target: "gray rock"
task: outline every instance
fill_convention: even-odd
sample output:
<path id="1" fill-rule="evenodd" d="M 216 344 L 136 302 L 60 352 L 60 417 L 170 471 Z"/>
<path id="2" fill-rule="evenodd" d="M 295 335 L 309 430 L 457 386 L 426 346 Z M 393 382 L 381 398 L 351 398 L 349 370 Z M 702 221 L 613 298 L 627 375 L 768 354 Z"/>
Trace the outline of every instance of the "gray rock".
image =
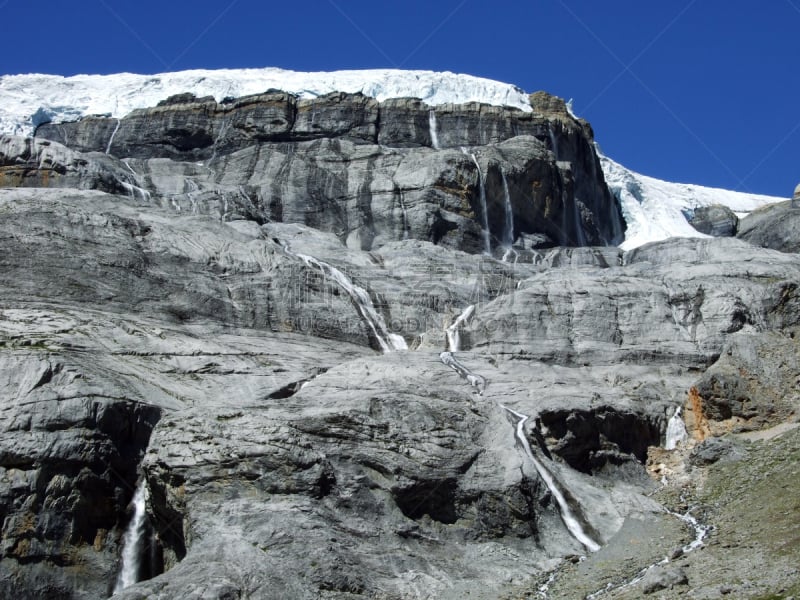
<path id="1" fill-rule="evenodd" d="M 723 205 L 711 205 L 695 208 L 687 217 L 688 222 L 699 232 L 716 237 L 727 237 L 736 236 L 739 220 L 735 213 L 729 208 Z"/>
<path id="2" fill-rule="evenodd" d="M 691 464 L 698 466 L 704 466 L 721 461 L 738 460 L 742 458 L 743 454 L 731 441 L 721 438 L 710 438 L 697 445 L 692 451 L 689 459 Z"/>
<path id="3" fill-rule="evenodd" d="M 103 156 L 90 157 L 71 150 L 58 143 L 45 140 L 2 135 L 0 139 L 0 187 L 49 187 L 56 188 L 91 189 L 115 193 L 124 194 L 128 192 L 117 170 Z"/>
<path id="4" fill-rule="evenodd" d="M 800 252 L 800 208 L 789 201 L 782 203 L 777 203 L 754 211 L 741 220 L 737 236 L 757 246 L 776 249 L 785 252 Z"/>
<path id="5" fill-rule="evenodd" d="M 674 588 L 676 586 L 688 585 L 689 582 L 686 573 L 680 567 L 654 567 L 646 573 L 640 585 L 644 594 L 651 594 L 661 590 Z"/>
<path id="6" fill-rule="evenodd" d="M 476 253 L 486 251 L 482 224 L 487 221 L 491 246 L 497 247 L 508 236 L 514 241 L 521 235 L 544 235 L 556 244 L 581 246 L 619 243 L 625 235 L 620 207 L 605 185 L 588 124 L 570 117 L 560 99 L 539 95 L 540 112 L 527 113 L 514 109 L 472 103 L 435 107 L 441 152 L 431 153 L 430 108 L 415 99 L 393 99 L 381 104 L 360 94 L 335 93 L 311 100 L 298 100 L 290 94 L 275 91 L 216 104 L 212 99 L 180 95 L 154 108 L 138 110 L 122 119 L 88 118 L 74 123 L 46 124 L 38 127 L 36 137 L 57 142 L 79 152 L 101 152 L 127 159 L 118 179 L 136 187 L 183 210 L 207 212 L 233 218 L 302 223 L 335 233 L 348 244 L 368 250 L 388 241 L 414 237 Z M 509 190 L 515 230 L 504 232 L 507 219 L 503 190 Z M 481 177 L 485 183 L 486 216 L 480 200 Z M 469 154 L 477 156 L 481 174 Z"/>
<path id="7" fill-rule="evenodd" d="M 83 597 L 103 595 L 113 579 L 133 481 L 141 468 L 149 489 L 148 509 L 165 572 L 124 592 L 121 597 L 166 597 L 194 593 L 309 598 L 321 593 L 412 596 L 422 583 L 440 598 L 459 597 L 478 584 L 490 596 L 502 593 L 508 573 L 534 578 L 539 560 L 584 552 L 564 526 L 555 501 L 516 445 L 515 426 L 499 403 L 529 415 L 526 435 L 598 539 L 609 540 L 628 515 L 660 510 L 642 496 L 651 489 L 642 472 L 648 445 L 659 445 L 667 407 L 679 403 L 697 375 L 690 370 L 710 363 L 730 337 L 740 303 L 753 318 L 740 322 L 754 331 L 792 325 L 792 303 L 778 292 L 797 273 L 796 257 L 730 240 L 664 242 L 661 249 L 629 255 L 621 266 L 618 253 L 604 250 L 552 251 L 549 263 L 516 265 L 415 240 L 386 242 L 377 253 L 348 248 L 334 235 L 297 225 L 216 220 L 172 211 L 141 199 L 91 192 L 21 189 L 0 191 L 3 309 L 0 381 L 4 382 L 1 496 L 4 504 L 4 593 L 33 597 L 48 586 Z M 344 288 L 292 254 L 301 251 L 335 265 L 350 281 L 363 287 L 376 308 L 416 350 L 379 356 L 373 330 Z M 58 498 L 80 498 L 67 469 L 91 471 L 99 484 L 82 490 L 87 502 L 107 502 L 101 536 L 60 537 L 60 531 L 78 531 Z M 489 382 L 482 397 L 438 359 L 445 346 L 444 330 L 468 304 L 476 304 L 475 315 L 463 328 L 460 362 Z M 145 405 L 160 415 L 149 442 L 131 447 L 128 420 L 115 416 L 116 429 L 102 429 L 102 405 L 116 411 Z M 83 555 L 101 561 L 82 593 L 71 586 L 65 570 Z M 126 485 L 116 484 L 96 457 L 112 456 L 126 447 Z M 619 325 L 623 343 L 603 337 L 602 322 Z M 41 570 L 42 562 L 64 561 L 64 569 Z M 497 326 L 512 321 L 510 333 Z"/>
<path id="8" fill-rule="evenodd" d="M 728 340 L 719 360 L 704 373 L 695 384 L 705 417 L 713 421 L 735 420 L 740 428 L 749 423 L 749 428 L 759 428 L 784 422 L 794 413 L 798 398 L 796 389 L 797 375 L 800 370 L 800 346 L 797 340 L 798 332 L 793 328 L 782 333 L 770 332 L 757 335 L 742 335 Z"/>
<path id="9" fill-rule="evenodd" d="M 533 275 L 521 282 L 514 294 L 505 295 L 479 309 L 470 330 L 471 348 L 513 357 L 517 360 L 537 360 L 576 365 L 627 362 L 655 364 L 680 364 L 705 369 L 718 359 L 728 334 L 794 326 L 795 322 L 794 282 L 800 273 L 797 260 L 767 249 L 755 255 L 751 246 L 735 239 L 705 240 L 680 239 L 650 245 L 626 255 L 627 265 L 621 268 L 554 269 Z"/>

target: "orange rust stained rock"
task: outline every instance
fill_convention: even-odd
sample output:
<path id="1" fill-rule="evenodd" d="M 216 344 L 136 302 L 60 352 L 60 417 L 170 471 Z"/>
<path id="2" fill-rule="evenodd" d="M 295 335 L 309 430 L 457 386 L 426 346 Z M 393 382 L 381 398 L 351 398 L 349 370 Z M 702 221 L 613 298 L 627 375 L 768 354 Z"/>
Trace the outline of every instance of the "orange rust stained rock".
<path id="1" fill-rule="evenodd" d="M 709 424 L 703 410 L 703 400 L 696 387 L 692 386 L 689 390 L 688 395 L 688 406 L 685 415 L 685 420 L 693 438 L 699 441 L 702 441 L 711 435 Z"/>

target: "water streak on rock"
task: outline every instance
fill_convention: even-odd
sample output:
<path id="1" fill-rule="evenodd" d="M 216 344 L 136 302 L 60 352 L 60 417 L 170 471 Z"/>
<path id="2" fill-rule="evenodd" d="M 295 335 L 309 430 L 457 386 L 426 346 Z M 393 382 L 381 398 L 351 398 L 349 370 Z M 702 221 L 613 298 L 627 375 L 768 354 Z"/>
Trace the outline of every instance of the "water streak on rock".
<path id="1" fill-rule="evenodd" d="M 482 216 L 482 230 L 484 245 L 484 251 L 487 255 L 491 253 L 490 233 L 489 229 L 487 205 L 484 177 L 477 159 L 473 152 L 470 156 L 477 168 L 479 180 L 479 194 Z"/>
<path id="2" fill-rule="evenodd" d="M 459 352 L 461 348 L 460 328 L 469 320 L 474 313 L 475 305 L 470 305 L 460 314 L 446 330 L 449 352 Z"/>
<path id="3" fill-rule="evenodd" d="M 361 287 L 357 285 L 341 271 L 329 264 L 307 255 L 292 252 L 289 248 L 285 247 L 286 251 L 302 261 L 309 267 L 317 269 L 326 277 L 330 278 L 349 295 L 358 313 L 369 326 L 382 351 L 387 352 L 409 349 L 402 335 L 390 333 L 383 318 L 377 311 L 368 293 Z"/>
<path id="4" fill-rule="evenodd" d="M 117 118 L 115 127 L 109 139 L 105 154 L 109 155 L 110 154 L 113 141 L 120 127 L 121 120 Z"/>

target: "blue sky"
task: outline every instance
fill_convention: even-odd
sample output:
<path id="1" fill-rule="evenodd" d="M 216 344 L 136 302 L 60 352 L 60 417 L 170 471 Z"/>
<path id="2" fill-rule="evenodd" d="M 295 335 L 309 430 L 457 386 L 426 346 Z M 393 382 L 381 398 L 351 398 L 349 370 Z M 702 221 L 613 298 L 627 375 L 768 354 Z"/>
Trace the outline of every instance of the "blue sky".
<path id="1" fill-rule="evenodd" d="M 591 122 L 604 153 L 634 170 L 664 179 L 788 197 L 800 179 L 800 0 L 675 0 L 671 2 L 564 0 L 400 0 L 317 0 L 274 2 L 259 0 L 219 0 L 212 2 L 134 0 L 38 0 L 34 14 L 28 1 L 0 0 L 0 26 L 6 50 L 0 62 L 2 74 L 37 72 L 58 74 L 131 72 L 150 73 L 193 68 L 279 67 L 298 70 L 325 70 L 390 67 L 461 72 L 513 83 L 530 92 L 542 89 L 574 101 L 574 111 Z"/>

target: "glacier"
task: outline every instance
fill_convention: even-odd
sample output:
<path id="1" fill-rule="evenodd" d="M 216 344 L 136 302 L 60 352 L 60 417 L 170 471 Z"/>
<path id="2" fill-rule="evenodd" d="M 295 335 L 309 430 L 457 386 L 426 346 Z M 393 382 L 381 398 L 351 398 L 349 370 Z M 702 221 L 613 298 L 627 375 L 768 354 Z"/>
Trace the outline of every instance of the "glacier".
<path id="1" fill-rule="evenodd" d="M 648 243 L 675 237 L 706 238 L 710 236 L 699 232 L 690 225 L 685 216 L 685 211 L 691 211 L 700 207 L 717 204 L 726 206 L 740 216 L 766 205 L 789 200 L 784 198 L 740 192 L 691 184 L 668 182 L 634 172 L 604 155 L 600 149 L 596 148 L 607 185 L 620 202 L 622 213 L 627 225 L 625 241 L 619 246 L 624 250 L 630 250 Z"/>
<path id="2" fill-rule="evenodd" d="M 302 98 L 313 98 L 333 92 L 362 93 L 379 101 L 400 97 L 418 97 L 431 106 L 449 103 L 481 102 L 494 105 L 514 107 L 527 112 L 532 111 L 527 93 L 513 85 L 468 75 L 443 72 L 386 69 L 321 72 L 300 72 L 275 68 L 253 69 L 192 70 L 151 75 L 125 73 L 109 75 L 77 75 L 69 77 L 39 74 L 7 75 L 0 77 L 0 134 L 31 135 L 37 125 L 47 121 L 72 121 L 88 115 L 109 115 L 120 119 L 135 109 L 151 107 L 172 95 L 189 92 L 199 97 L 212 95 L 217 100 L 261 93 L 269 89 L 276 89 L 295 94 Z"/>

